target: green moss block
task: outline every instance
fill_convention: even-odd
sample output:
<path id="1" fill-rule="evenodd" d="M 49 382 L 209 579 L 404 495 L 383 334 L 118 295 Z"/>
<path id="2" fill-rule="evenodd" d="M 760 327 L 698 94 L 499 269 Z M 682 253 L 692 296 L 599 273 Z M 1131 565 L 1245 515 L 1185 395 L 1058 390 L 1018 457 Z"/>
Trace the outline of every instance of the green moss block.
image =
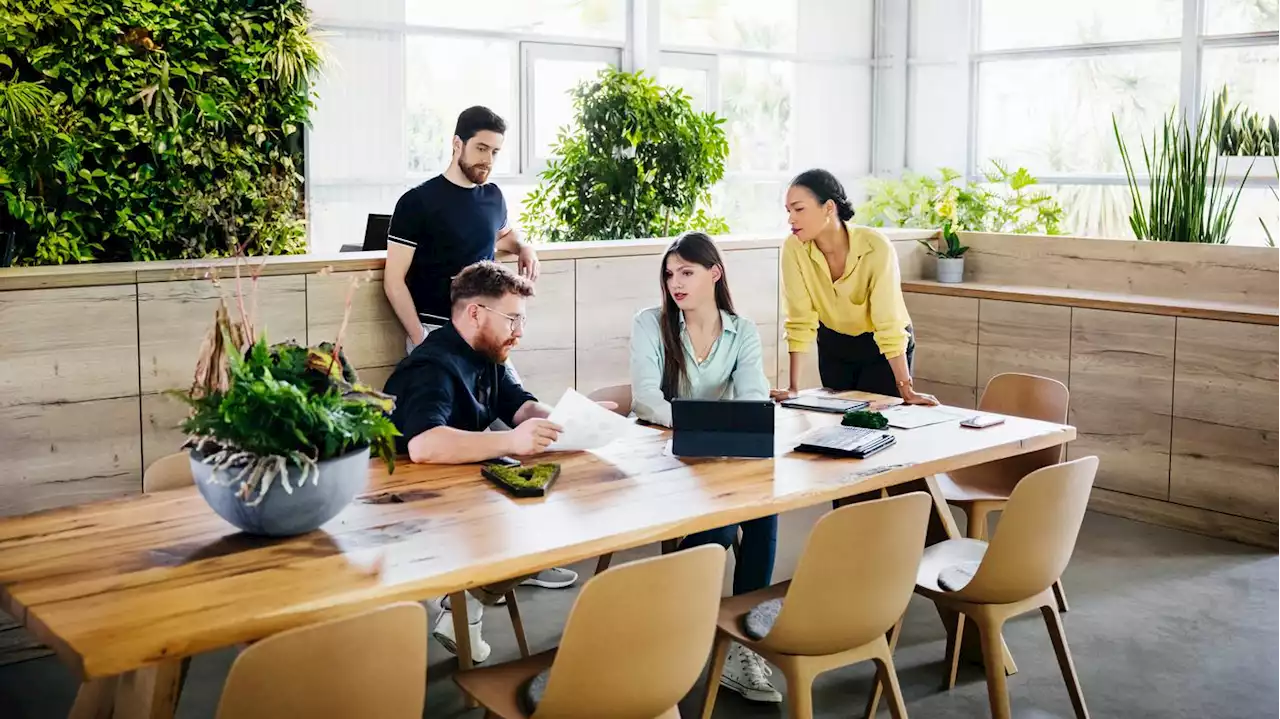
<path id="1" fill-rule="evenodd" d="M 861 410 L 847 411 L 842 420 L 842 425 L 872 429 L 885 429 L 888 425 L 888 420 L 884 415 L 878 412 Z"/>

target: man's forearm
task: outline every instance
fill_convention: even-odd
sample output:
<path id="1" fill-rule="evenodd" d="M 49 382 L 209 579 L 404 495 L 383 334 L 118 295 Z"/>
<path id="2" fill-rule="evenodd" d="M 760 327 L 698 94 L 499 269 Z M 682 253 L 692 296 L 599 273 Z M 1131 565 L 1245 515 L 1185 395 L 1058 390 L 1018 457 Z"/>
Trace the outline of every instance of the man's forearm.
<path id="1" fill-rule="evenodd" d="M 547 418 L 551 414 L 552 408 L 542 403 L 535 401 L 526 401 L 515 414 L 513 418 L 517 426 L 530 419 L 543 418 Z"/>
<path id="2" fill-rule="evenodd" d="M 495 248 L 499 251 L 514 254 L 518 253 L 523 243 L 518 230 L 511 226 L 508 232 L 497 237 L 495 243 Z"/>
<path id="3" fill-rule="evenodd" d="M 411 461 L 418 463 L 445 464 L 463 464 L 482 461 L 505 455 L 510 452 L 510 433 L 493 431 L 473 432 L 460 430 L 445 426 L 440 426 L 419 434 L 411 439 L 408 446 Z"/>
<path id="4" fill-rule="evenodd" d="M 403 280 L 397 281 L 390 279 L 384 279 L 384 291 L 396 315 L 410 338 L 417 342 L 421 340 L 421 322 L 411 295 Z"/>

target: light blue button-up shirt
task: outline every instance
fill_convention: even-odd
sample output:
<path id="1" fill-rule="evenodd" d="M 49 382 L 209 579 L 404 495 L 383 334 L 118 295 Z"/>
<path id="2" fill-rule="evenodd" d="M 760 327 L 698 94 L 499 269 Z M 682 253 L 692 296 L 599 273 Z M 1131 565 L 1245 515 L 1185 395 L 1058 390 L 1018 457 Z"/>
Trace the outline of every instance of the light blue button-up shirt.
<path id="1" fill-rule="evenodd" d="M 685 350 L 688 387 L 683 388 L 680 397 L 690 399 L 739 399 L 768 400 L 770 386 L 764 373 L 762 347 L 757 328 L 751 320 L 722 311 L 722 333 L 703 362 L 698 363 L 681 314 L 681 337 Z M 630 348 L 630 371 L 633 400 L 633 410 L 640 419 L 669 427 L 672 423 L 671 404 L 662 396 L 661 383 L 664 366 L 664 354 L 660 326 L 660 307 L 642 310 L 634 317 Z"/>

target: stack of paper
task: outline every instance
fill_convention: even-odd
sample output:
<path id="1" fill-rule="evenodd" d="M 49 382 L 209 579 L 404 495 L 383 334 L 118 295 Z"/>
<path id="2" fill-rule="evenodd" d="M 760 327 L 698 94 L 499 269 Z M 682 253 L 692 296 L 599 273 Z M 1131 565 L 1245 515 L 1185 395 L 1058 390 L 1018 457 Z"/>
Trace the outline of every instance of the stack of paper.
<path id="1" fill-rule="evenodd" d="M 973 415 L 971 411 L 967 412 L 947 407 L 934 407 L 918 405 L 898 405 L 881 411 L 888 421 L 890 426 L 899 429 L 912 429 L 950 421 L 957 421 Z"/>
<path id="2" fill-rule="evenodd" d="M 658 434 L 659 430 L 638 426 L 633 418 L 625 417 L 605 408 L 570 388 L 564 394 L 553 410 L 548 419 L 564 428 L 558 440 L 549 445 L 546 451 L 577 451 L 597 449 L 605 446 L 618 439 L 640 437 Z"/>

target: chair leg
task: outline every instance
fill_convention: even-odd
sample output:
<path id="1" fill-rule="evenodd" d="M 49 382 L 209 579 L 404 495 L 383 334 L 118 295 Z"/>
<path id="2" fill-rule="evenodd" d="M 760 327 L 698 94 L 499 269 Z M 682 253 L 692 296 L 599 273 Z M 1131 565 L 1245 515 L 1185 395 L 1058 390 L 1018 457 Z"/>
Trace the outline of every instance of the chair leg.
<path id="1" fill-rule="evenodd" d="M 992 719 L 1011 719 L 1011 710 L 1004 667 L 1004 652 L 1002 638 L 1002 626 L 1003 622 L 986 618 L 975 618 L 980 636 Z"/>
<path id="2" fill-rule="evenodd" d="M 784 671 L 787 687 L 786 703 L 788 707 L 788 719 L 813 719 L 812 685 L 815 677 L 810 671 L 793 667 L 791 671 Z"/>
<path id="3" fill-rule="evenodd" d="M 516 594 L 513 589 L 505 594 L 506 602 L 509 614 L 520 652 L 522 658 L 528 658 L 530 655 L 525 632 L 518 606 Z"/>
<path id="4" fill-rule="evenodd" d="M 609 568 L 613 555 L 612 553 L 607 553 L 600 556 L 598 559 L 595 571 L 595 575 L 599 575 Z"/>
<path id="5" fill-rule="evenodd" d="M 1068 605 L 1061 579 L 1057 579 L 1052 586 L 1053 593 L 1060 613 L 1065 613 L 1069 611 Z"/>
<path id="6" fill-rule="evenodd" d="M 864 715 L 864 719 L 872 719 L 876 714 L 878 710 L 878 703 L 881 697 L 884 687 L 880 681 L 873 682 L 872 691 Z M 891 657 L 896 648 L 896 644 L 900 636 L 905 616 L 904 614 L 890 629 L 886 636 L 888 650 Z"/>
<path id="7" fill-rule="evenodd" d="M 949 641 L 947 650 L 948 654 L 949 672 L 946 687 L 947 690 L 953 689 L 956 683 L 961 656 L 962 643 L 965 624 L 965 615 L 962 613 L 957 613 L 956 628 L 953 641 Z"/>
<path id="8" fill-rule="evenodd" d="M 883 685 L 884 690 L 888 693 L 888 698 L 890 711 L 892 719 L 907 719 L 907 713 L 896 674 L 896 669 L 892 659 L 891 652 L 887 648 L 882 658 L 876 658 L 877 672 L 879 679 L 878 685 Z"/>
<path id="9" fill-rule="evenodd" d="M 981 502 L 974 502 L 965 506 L 964 510 L 967 518 L 966 537 L 972 539 L 980 539 L 984 540 L 988 538 L 988 517 L 991 511 Z"/>
<path id="10" fill-rule="evenodd" d="M 1072 704 L 1077 719 L 1088 719 L 1089 715 L 1085 703 L 1082 691 L 1066 639 L 1063 626 L 1057 611 L 1053 606 L 1047 605 L 1041 608 L 1047 627 Z"/>
<path id="11" fill-rule="evenodd" d="M 728 636 L 718 634 L 715 641 L 712 659 L 708 671 L 706 690 L 703 704 L 702 719 L 711 719 L 718 693 L 720 679 L 732 642 Z"/>

